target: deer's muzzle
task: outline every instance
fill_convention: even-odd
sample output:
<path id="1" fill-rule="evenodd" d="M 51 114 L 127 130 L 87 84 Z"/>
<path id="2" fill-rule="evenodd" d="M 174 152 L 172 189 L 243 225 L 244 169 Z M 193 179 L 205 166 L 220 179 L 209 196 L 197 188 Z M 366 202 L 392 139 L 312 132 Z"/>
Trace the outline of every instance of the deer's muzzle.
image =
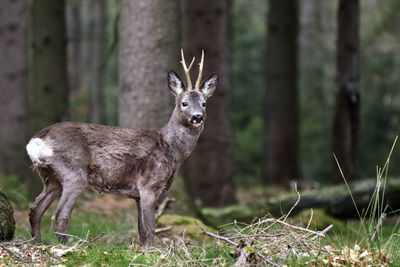
<path id="1" fill-rule="evenodd" d="M 193 125 L 198 125 L 202 123 L 203 121 L 203 116 L 200 114 L 195 114 L 197 115 L 193 115 L 190 120 L 190 123 Z"/>

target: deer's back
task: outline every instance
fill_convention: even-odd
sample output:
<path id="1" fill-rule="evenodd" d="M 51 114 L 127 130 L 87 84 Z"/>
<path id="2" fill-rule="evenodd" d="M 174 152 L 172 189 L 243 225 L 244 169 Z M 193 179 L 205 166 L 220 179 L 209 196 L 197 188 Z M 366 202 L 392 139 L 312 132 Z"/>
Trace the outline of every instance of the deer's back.
<path id="1" fill-rule="evenodd" d="M 162 192 L 168 185 L 168 179 L 172 178 L 176 165 L 172 148 L 164 140 L 159 132 L 141 129 L 132 129 L 84 123 L 65 122 L 52 125 L 37 133 L 32 139 L 40 139 L 52 152 L 51 156 L 43 159 L 42 164 L 50 166 L 62 162 L 64 167 L 70 170 L 83 170 L 87 175 L 87 184 L 99 191 L 114 193 L 136 197 L 138 189 L 145 187 L 158 187 Z"/>

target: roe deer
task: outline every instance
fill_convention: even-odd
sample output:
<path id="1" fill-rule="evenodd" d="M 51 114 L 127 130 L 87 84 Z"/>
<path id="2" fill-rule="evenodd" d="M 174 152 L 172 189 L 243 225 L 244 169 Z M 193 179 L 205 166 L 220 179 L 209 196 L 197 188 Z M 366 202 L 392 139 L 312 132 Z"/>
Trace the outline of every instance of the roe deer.
<path id="1" fill-rule="evenodd" d="M 191 153 L 204 127 L 206 101 L 216 90 L 218 78 L 217 74 L 211 75 L 201 83 L 204 57 L 203 50 L 199 68 L 199 73 L 194 89 L 191 82 L 190 73 L 195 57 L 187 67 L 182 49 L 181 52 L 181 62 L 183 66 L 188 86 L 185 88 L 184 83 L 174 71 L 168 72 L 168 85 L 170 90 L 175 97 L 175 107 L 167 124 L 159 131 L 114 127 L 85 123 L 63 122 L 52 125 L 38 132 L 26 146 L 27 151 L 44 184 L 44 189 L 36 199 L 30 210 L 29 215 L 33 238 L 37 241 L 41 242 L 40 225 L 41 217 L 52 202 L 61 194 L 60 200 L 53 217 L 53 226 L 58 239 L 62 243 L 67 243 L 67 224 L 75 202 L 80 194 L 88 187 L 92 188 L 100 192 L 112 193 L 135 199 L 138 212 L 138 230 L 141 244 L 153 245 L 155 226 L 155 206 L 160 196 L 169 190 L 175 174 L 182 163 Z"/>

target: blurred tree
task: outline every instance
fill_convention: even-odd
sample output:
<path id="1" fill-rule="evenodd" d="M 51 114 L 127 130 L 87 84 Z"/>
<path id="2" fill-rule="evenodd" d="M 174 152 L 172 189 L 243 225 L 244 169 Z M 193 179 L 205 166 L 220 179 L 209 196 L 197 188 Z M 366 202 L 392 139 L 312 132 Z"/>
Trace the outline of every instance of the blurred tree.
<path id="1" fill-rule="evenodd" d="M 228 44 L 228 35 L 230 4 L 230 0 L 214 0 L 192 1 L 183 1 L 183 41 L 186 54 L 190 59 L 193 55 L 199 60 L 201 51 L 205 50 L 205 74 L 216 72 L 219 76 L 219 83 L 217 91 L 209 100 L 207 104 L 207 116 L 205 129 L 200 138 L 195 150 L 188 160 L 186 180 L 190 194 L 204 206 L 221 206 L 236 202 L 233 175 L 232 133 L 230 119 L 230 97 L 229 58 L 230 50 Z"/>
<path id="2" fill-rule="evenodd" d="M 119 103 L 119 124 L 124 127 L 138 128 L 159 129 L 168 121 L 173 109 L 173 97 L 168 89 L 167 82 L 167 74 L 170 69 L 178 70 L 180 56 L 179 37 L 180 32 L 179 21 L 180 15 L 179 0 L 152 0 L 142 1 L 122 0 L 120 4 L 119 37 L 119 84 L 120 88 Z M 194 207 L 184 188 L 181 176 L 177 175 L 171 189 L 171 193 L 178 201 L 172 205 L 171 211 L 195 213 Z"/>
<path id="3" fill-rule="evenodd" d="M 179 57 L 179 0 L 164 1 L 160 0 L 137 1 L 123 0 L 121 4 L 121 10 L 119 26 L 119 82 L 120 86 L 119 109 L 119 123 L 123 127 L 158 129 L 167 122 L 172 110 L 172 97 L 167 86 L 167 73 L 169 69 L 177 66 Z"/>
<path id="4" fill-rule="evenodd" d="M 266 89 L 264 111 L 264 151 L 263 178 L 265 183 L 275 183 L 287 186 L 290 180 L 299 178 L 299 161 L 298 157 L 299 137 L 299 117 L 297 79 L 298 69 L 297 60 L 298 14 L 297 0 L 287 0 L 277 1 L 271 0 L 269 3 L 268 26 L 266 65 Z"/>
<path id="5" fill-rule="evenodd" d="M 60 1 L 44 0 L 32 0 L 30 19 L 31 33 L 30 39 L 31 59 L 29 75 L 30 75 L 30 88 L 29 92 L 30 96 L 29 106 L 30 114 L 30 129 L 33 133 L 51 124 L 67 119 L 68 107 L 68 92 L 67 71 L 66 46 L 65 1 Z"/>
<path id="6" fill-rule="evenodd" d="M 299 40 L 299 80 L 300 112 L 301 116 L 300 133 L 301 138 L 300 147 L 300 162 L 302 179 L 309 182 L 330 182 L 332 174 L 332 122 L 334 103 L 334 96 L 332 88 L 334 88 L 335 68 L 336 15 L 337 5 L 336 1 L 304 0 L 299 1 L 299 21 L 300 25 Z"/>
<path id="7" fill-rule="evenodd" d="M 29 123 L 30 130 L 32 134 L 45 127 L 56 122 L 62 121 L 67 119 L 68 107 L 68 92 L 67 71 L 66 46 L 65 2 L 62 0 L 58 1 L 48 0 L 33 0 L 30 9 L 30 50 L 31 60 L 29 68 L 29 110 L 30 114 Z M 29 187 L 31 196 L 37 195 L 40 190 L 41 184 L 40 179 L 29 179 L 30 184 Z"/>
<path id="8" fill-rule="evenodd" d="M 68 63 L 67 67 L 68 71 L 68 79 L 69 91 L 71 92 L 78 89 L 80 85 L 80 78 L 82 71 L 80 64 L 80 60 L 81 56 L 80 50 L 82 25 L 81 18 L 81 9 L 82 1 L 76 0 L 66 0 L 66 17 L 67 39 L 67 51 Z M 71 108 L 71 114 L 73 111 L 71 106 Z"/>
<path id="9" fill-rule="evenodd" d="M 89 89 L 90 97 L 89 114 L 90 116 L 89 121 L 95 123 L 105 123 L 105 112 L 102 81 L 103 75 L 103 70 L 102 65 L 105 52 L 105 40 L 106 18 L 107 1 L 93 0 L 85 3 L 90 7 L 88 14 L 89 18 L 88 29 L 91 33 L 89 46 L 88 48 L 92 53 L 93 55 L 90 62 L 90 76 Z"/>
<path id="10" fill-rule="evenodd" d="M 362 120 L 361 147 L 360 151 L 361 155 L 361 173 L 362 177 L 371 177 L 376 175 L 376 165 L 382 166 L 387 157 L 391 145 L 396 135 L 399 135 L 400 123 L 400 93 L 399 95 L 400 77 L 398 74 L 400 71 L 400 47 L 398 43 L 400 16 L 400 1 L 394 0 L 388 0 L 383 2 L 364 1 L 360 1 L 361 14 L 368 14 L 360 17 L 360 35 L 362 49 L 360 49 L 360 72 L 362 75 L 360 78 L 360 88 L 365 92 L 362 96 L 361 116 Z M 400 175 L 400 164 L 390 164 L 389 175 L 393 177 Z M 392 163 L 400 161 L 400 154 L 399 143 L 397 143 L 396 148 L 393 152 L 391 159 Z"/>
<path id="11" fill-rule="evenodd" d="M 68 42 L 67 46 L 68 54 L 68 71 L 70 99 L 70 119 L 74 121 L 80 121 L 105 124 L 108 123 L 115 124 L 117 111 L 118 90 L 116 90 L 118 79 L 116 64 L 116 57 L 111 55 L 115 51 L 117 40 L 115 39 L 111 45 L 108 41 L 115 37 L 118 30 L 116 26 L 118 19 L 113 17 L 113 13 L 118 9 L 116 1 L 103 1 L 89 0 L 85 1 L 75 0 L 68 0 L 66 9 Z M 107 91 L 110 75 L 112 74 L 111 96 Z M 110 20 L 114 24 L 110 32 Z M 112 106 L 111 110 L 106 109 L 107 104 Z M 112 121 L 106 119 L 112 114 Z"/>
<path id="12" fill-rule="evenodd" d="M 359 79 L 359 45 L 360 41 L 359 28 L 359 0 L 340 0 L 338 9 L 337 20 L 338 26 L 337 49 L 337 86 L 335 112 L 333 120 L 333 151 L 337 158 L 346 179 L 351 180 L 358 179 L 360 174 L 359 165 L 360 121 L 360 102 Z M 338 168 L 335 166 L 334 177 L 336 182 L 343 181 Z"/>
<path id="13" fill-rule="evenodd" d="M 81 43 L 83 69 L 88 70 L 83 76 L 83 86 L 89 88 L 89 121 L 93 123 L 105 123 L 105 112 L 103 92 L 103 84 L 104 68 L 102 68 L 105 52 L 106 30 L 107 20 L 106 11 L 108 6 L 107 1 L 90 0 L 88 1 L 81 1 L 82 22 Z"/>
<path id="14" fill-rule="evenodd" d="M 27 46 L 26 21 L 26 12 L 24 12 L 28 4 L 26 0 L 20 0 L 16 1 L 0 1 L 0 55 L 2 62 L 0 65 L 0 86 L 1 90 L 0 99 L 0 172 L 14 174 L 23 179 L 27 178 L 29 162 L 24 148 L 28 138 L 27 109 Z"/>

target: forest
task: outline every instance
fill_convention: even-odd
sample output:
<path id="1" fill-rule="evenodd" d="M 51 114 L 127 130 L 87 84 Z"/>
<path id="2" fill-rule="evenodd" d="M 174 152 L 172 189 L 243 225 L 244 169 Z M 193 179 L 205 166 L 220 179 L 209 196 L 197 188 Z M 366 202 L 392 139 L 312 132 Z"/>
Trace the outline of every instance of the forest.
<path id="1" fill-rule="evenodd" d="M 58 265 L 63 266 L 186 266 L 190 265 L 209 266 L 369 266 L 400 265 L 400 148 L 396 143 L 400 127 L 400 68 L 400 29 L 400 2 L 395 0 L 280 0 L 58 0 L 14 0 L 0 2 L 0 198 L 0 266 Z M 116 134 L 111 138 L 123 148 L 116 157 L 104 142 L 109 131 L 96 124 L 134 129 L 147 129 L 161 138 L 148 151 L 155 161 L 149 172 L 167 164 L 160 175 L 175 177 L 159 187 L 171 188 L 168 193 L 162 191 L 151 206 L 153 225 L 149 222 L 145 197 L 99 193 L 95 190 L 83 190 L 70 203 L 63 191 L 45 194 L 52 182 L 43 176 L 54 177 L 62 188 L 65 182 L 55 169 L 45 170 L 44 163 L 27 154 L 27 143 L 52 131 L 42 129 L 60 122 L 90 123 L 83 127 L 58 128 L 53 140 L 65 140 L 67 145 L 55 146 L 54 152 L 81 151 L 95 143 L 99 150 L 89 152 L 87 171 L 100 170 L 106 162 L 95 163 L 95 158 L 101 153 L 110 158 L 123 157 L 131 152 Z M 190 77 L 203 102 L 198 138 L 189 145 L 195 149 L 184 162 L 168 138 L 183 140 L 171 123 L 190 101 L 183 94 L 190 92 Z M 79 154 L 72 160 L 60 153 L 59 163 L 68 167 L 76 161 L 82 165 L 87 154 Z M 156 151 L 163 144 L 173 150 L 174 163 L 168 163 Z M 127 162 L 104 170 L 124 173 L 129 167 Z M 93 129 L 94 138 L 77 134 L 82 128 Z M 147 142 L 131 147 L 139 151 L 151 146 Z M 104 180 L 104 193 L 115 189 Z M 155 235 L 155 243 L 148 244 L 146 237 Z M 66 179 L 77 174 L 69 167 Z M 147 166 L 142 158 L 135 159 L 140 166 Z M 152 134 L 138 134 L 142 141 Z M 218 83 L 213 93 L 214 79 L 218 74 Z M 57 218 L 69 209 L 67 217 Z M 204 50 L 204 65 L 200 61 Z"/>

